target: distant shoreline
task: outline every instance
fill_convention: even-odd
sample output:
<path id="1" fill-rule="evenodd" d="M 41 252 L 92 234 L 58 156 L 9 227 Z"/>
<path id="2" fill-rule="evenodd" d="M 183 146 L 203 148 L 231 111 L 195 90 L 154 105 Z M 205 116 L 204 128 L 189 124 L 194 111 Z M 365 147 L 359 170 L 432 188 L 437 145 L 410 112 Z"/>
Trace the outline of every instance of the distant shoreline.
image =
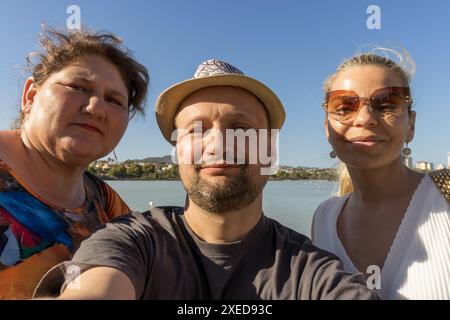
<path id="1" fill-rule="evenodd" d="M 180 179 L 179 178 L 173 179 L 145 179 L 119 178 L 121 179 L 117 178 L 108 177 L 96 176 L 99 178 L 105 181 L 157 181 L 180 181 Z M 308 179 L 302 179 L 286 178 L 282 179 L 274 178 L 269 178 L 269 181 L 322 181 L 337 182 L 337 179 L 326 179 L 322 178 Z"/>
<path id="2" fill-rule="evenodd" d="M 148 158 L 141 160 L 129 160 L 120 163 L 115 162 L 111 159 L 95 161 L 88 166 L 88 171 L 93 174 L 104 180 L 115 181 L 127 180 L 132 181 L 176 181 L 180 179 L 177 165 L 169 162 L 170 155 L 160 158 Z M 280 181 L 289 180 L 293 181 L 302 180 L 317 180 L 336 181 L 338 176 L 336 169 L 330 168 L 314 168 L 285 166 L 281 165 L 268 179 L 272 181 Z"/>

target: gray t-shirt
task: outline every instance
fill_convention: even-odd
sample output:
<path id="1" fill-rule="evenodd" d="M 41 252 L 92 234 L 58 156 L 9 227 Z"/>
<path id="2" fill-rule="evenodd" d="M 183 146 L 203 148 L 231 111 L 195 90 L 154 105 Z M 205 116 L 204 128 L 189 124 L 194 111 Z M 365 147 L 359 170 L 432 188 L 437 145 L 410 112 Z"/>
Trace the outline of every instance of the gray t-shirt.
<path id="1" fill-rule="evenodd" d="M 61 275 L 74 265 L 80 268 L 81 272 L 97 266 L 107 266 L 115 268 L 125 273 L 131 281 L 139 299 L 252 299 L 256 300 L 285 299 L 377 299 L 379 295 L 367 288 L 362 274 L 354 275 L 343 272 L 341 263 L 335 256 L 312 245 L 310 240 L 304 236 L 267 217 L 263 216 L 250 233 L 241 241 L 225 244 L 210 244 L 199 239 L 192 231 L 184 219 L 183 208 L 177 207 L 161 207 L 142 213 L 135 213 L 117 218 L 99 229 L 91 237 L 84 241 L 71 262 L 67 262 L 52 269 L 41 282 L 36 291 L 35 296 L 47 295 L 55 285 L 60 288 L 64 280 Z"/>

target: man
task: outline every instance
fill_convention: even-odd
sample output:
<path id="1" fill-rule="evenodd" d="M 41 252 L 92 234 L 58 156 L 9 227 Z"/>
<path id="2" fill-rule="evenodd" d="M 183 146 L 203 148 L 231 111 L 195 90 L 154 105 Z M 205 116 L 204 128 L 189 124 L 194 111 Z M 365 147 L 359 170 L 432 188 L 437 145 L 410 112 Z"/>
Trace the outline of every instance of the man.
<path id="1" fill-rule="evenodd" d="M 272 154 L 273 149 L 272 132 L 281 128 L 285 117 L 283 106 L 275 94 L 262 83 L 245 75 L 232 65 L 216 60 L 208 60 L 200 65 L 193 79 L 176 84 L 162 93 L 155 104 L 158 124 L 165 138 L 176 147 L 180 176 L 187 193 L 185 208 L 175 207 L 152 208 L 151 212 L 138 213 L 117 219 L 101 228 L 83 244 L 70 263 L 59 266 L 44 279 L 37 291 L 37 296 L 42 295 L 53 279 L 53 275 L 60 270 L 70 273 L 60 298 L 75 299 L 349 299 L 376 299 L 376 294 L 366 288 L 362 275 L 350 275 L 343 272 L 337 258 L 313 246 L 309 239 L 265 216 L 262 211 L 262 191 L 269 177 L 260 173 L 270 164 L 251 160 L 250 142 L 238 149 L 228 138 L 227 130 L 256 131 L 268 134 L 252 136 L 258 140 L 258 151 L 269 145 Z M 200 150 L 198 159 L 195 150 Z"/>

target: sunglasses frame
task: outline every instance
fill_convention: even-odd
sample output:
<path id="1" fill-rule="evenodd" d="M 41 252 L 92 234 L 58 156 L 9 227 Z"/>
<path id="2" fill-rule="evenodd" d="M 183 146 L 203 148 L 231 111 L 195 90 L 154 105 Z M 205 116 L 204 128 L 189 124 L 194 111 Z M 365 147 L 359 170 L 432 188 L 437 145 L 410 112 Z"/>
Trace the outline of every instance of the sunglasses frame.
<path id="1" fill-rule="evenodd" d="M 361 97 L 357 95 L 355 91 L 351 90 L 335 90 L 327 92 L 323 101 L 322 106 L 326 113 L 328 115 L 335 120 L 342 122 L 351 119 L 356 115 L 359 113 L 363 100 L 368 107 L 368 109 L 380 119 L 383 115 L 380 116 L 377 111 L 376 112 L 372 106 L 372 100 L 375 96 L 375 95 L 381 91 L 389 90 L 391 92 L 399 92 L 403 94 L 401 97 L 405 100 L 405 104 L 408 108 L 408 112 L 411 112 L 411 108 L 413 100 L 410 94 L 410 87 L 393 87 L 386 87 L 380 88 L 376 90 L 368 97 Z M 348 117 L 344 119 L 341 119 L 345 116 L 337 116 L 336 114 L 330 113 L 327 109 L 328 104 L 330 95 L 338 92 L 351 92 L 355 94 L 354 98 L 358 98 L 358 107 L 356 111 L 349 113 Z"/>

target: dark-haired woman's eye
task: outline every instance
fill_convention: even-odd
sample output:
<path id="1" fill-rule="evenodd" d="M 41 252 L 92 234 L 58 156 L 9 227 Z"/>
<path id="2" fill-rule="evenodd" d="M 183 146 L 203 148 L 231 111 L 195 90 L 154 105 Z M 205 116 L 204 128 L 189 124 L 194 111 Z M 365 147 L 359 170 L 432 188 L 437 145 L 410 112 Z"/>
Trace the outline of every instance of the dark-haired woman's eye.
<path id="1" fill-rule="evenodd" d="M 88 89 L 85 87 L 81 85 L 72 83 L 68 83 L 70 84 L 66 84 L 66 86 L 74 90 L 85 93 L 86 92 L 88 92 Z"/>
<path id="2" fill-rule="evenodd" d="M 112 97 L 108 97 L 110 98 L 106 98 L 107 101 L 119 107 L 124 109 L 128 109 L 127 106 L 126 106 L 120 101 L 119 100 Z"/>

